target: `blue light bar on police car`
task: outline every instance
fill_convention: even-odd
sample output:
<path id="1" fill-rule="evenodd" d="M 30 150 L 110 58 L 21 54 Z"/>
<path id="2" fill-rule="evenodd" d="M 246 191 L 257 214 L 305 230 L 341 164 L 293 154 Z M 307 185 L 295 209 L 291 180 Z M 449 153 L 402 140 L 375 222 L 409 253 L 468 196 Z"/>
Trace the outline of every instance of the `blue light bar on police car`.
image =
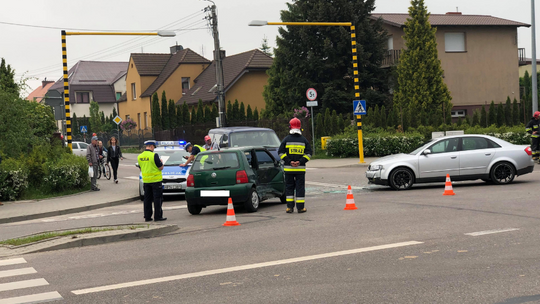
<path id="1" fill-rule="evenodd" d="M 181 140 L 177 143 L 179 143 L 179 145 L 184 145 L 187 143 L 185 141 Z"/>

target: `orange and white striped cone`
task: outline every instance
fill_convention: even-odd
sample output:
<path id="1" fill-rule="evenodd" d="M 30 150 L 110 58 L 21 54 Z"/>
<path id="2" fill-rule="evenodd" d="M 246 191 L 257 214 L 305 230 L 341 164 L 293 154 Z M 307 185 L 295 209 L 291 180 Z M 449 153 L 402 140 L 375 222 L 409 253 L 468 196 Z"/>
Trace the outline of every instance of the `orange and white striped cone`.
<path id="1" fill-rule="evenodd" d="M 455 195 L 455 194 L 452 187 L 452 182 L 451 182 L 449 174 L 447 174 L 446 179 L 445 186 L 445 190 L 443 194 L 443 196 L 450 195 Z"/>
<path id="2" fill-rule="evenodd" d="M 228 204 L 226 222 L 222 225 L 225 226 L 238 226 L 241 224 L 236 221 L 236 219 L 233 205 L 231 197 L 228 200 Z"/>
<path id="3" fill-rule="evenodd" d="M 353 195 L 351 186 L 349 184 L 348 189 L 346 201 L 346 205 L 344 209 L 345 210 L 354 210 L 358 209 L 355 204 Z"/>

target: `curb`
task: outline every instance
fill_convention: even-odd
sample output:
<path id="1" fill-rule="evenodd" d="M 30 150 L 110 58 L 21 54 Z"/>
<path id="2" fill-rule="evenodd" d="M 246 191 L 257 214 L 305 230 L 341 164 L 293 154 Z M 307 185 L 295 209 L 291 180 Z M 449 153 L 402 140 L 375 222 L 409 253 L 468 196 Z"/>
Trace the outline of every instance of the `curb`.
<path id="1" fill-rule="evenodd" d="M 179 229 L 178 225 L 174 225 L 157 226 L 148 230 L 136 231 L 127 231 L 123 233 L 116 233 L 118 234 L 95 236 L 89 235 L 77 238 L 69 238 L 67 237 L 62 240 L 57 238 L 50 239 L 50 241 L 64 241 L 63 243 L 57 244 L 52 244 L 49 246 L 43 246 L 47 241 L 29 245 L 23 245 L 19 247 L 8 249 L 13 252 L 6 252 L 6 254 L 0 253 L 0 257 L 5 257 L 15 255 L 50 251 L 66 249 L 80 247 L 97 245 L 118 242 L 144 238 L 150 238 L 173 232 Z M 37 247 L 39 248 L 32 249 L 32 247 Z"/>
<path id="2" fill-rule="evenodd" d="M 50 211 L 42 213 L 18 216 L 7 218 L 0 218 L 0 224 L 10 223 L 30 220 L 62 215 L 87 211 L 113 206 L 124 204 L 134 201 L 139 199 L 139 196 L 132 196 L 134 197 L 125 198 L 120 200 L 91 205 L 60 210 Z"/>

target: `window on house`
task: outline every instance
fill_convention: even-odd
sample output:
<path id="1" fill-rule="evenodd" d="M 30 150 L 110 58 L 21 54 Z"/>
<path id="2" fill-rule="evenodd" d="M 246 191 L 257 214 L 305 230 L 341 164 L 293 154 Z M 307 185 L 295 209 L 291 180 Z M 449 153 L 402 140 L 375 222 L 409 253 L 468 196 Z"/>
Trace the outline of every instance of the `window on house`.
<path id="1" fill-rule="evenodd" d="M 465 52 L 466 50 L 465 37 L 465 33 L 463 32 L 453 32 L 451 33 L 445 33 L 445 51 L 448 52 Z"/>
<path id="2" fill-rule="evenodd" d="M 125 118 L 126 116 L 126 120 L 130 119 L 130 115 L 126 115 Z"/>
<path id="3" fill-rule="evenodd" d="M 451 117 L 465 117 L 466 115 L 466 110 L 455 110 L 451 111 Z"/>
<path id="4" fill-rule="evenodd" d="M 79 103 L 89 103 L 89 92 L 76 92 L 76 102 Z"/>
<path id="5" fill-rule="evenodd" d="M 121 98 L 122 94 L 121 92 L 116 92 L 116 100 L 119 100 Z"/>
<path id="6" fill-rule="evenodd" d="M 147 112 L 144 112 L 144 124 L 145 130 L 148 129 L 148 116 Z"/>
<path id="7" fill-rule="evenodd" d="M 393 50 L 394 49 L 393 44 L 393 36 L 389 36 L 388 39 L 387 49 L 389 50 Z"/>
<path id="8" fill-rule="evenodd" d="M 135 100 L 137 99 L 136 88 L 136 87 L 135 83 L 132 83 L 131 85 L 132 95 L 132 99 Z"/>
<path id="9" fill-rule="evenodd" d="M 190 78 L 188 77 L 182 77 L 182 94 L 184 95 L 189 91 L 190 87 Z"/>
<path id="10" fill-rule="evenodd" d="M 141 128 L 141 115 L 139 112 L 137 115 L 137 126 L 140 131 Z"/>

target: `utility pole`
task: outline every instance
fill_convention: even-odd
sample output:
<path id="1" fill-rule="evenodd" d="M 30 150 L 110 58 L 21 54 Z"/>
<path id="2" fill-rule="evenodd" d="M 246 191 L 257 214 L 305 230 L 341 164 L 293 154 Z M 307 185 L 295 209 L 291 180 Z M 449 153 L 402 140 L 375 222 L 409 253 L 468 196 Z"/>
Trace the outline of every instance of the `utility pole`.
<path id="1" fill-rule="evenodd" d="M 218 100 L 219 123 L 219 127 L 223 127 L 227 125 L 225 114 L 225 100 L 223 68 L 222 61 L 220 44 L 219 39 L 218 25 L 216 9 L 216 5 L 212 1 L 208 1 L 213 3 L 213 5 L 209 7 L 211 13 L 209 17 L 210 24 L 212 28 L 212 33 L 214 41 L 214 58 L 216 69 L 216 86 L 217 84 L 216 92 Z"/>
<path id="2" fill-rule="evenodd" d="M 537 81 L 537 77 L 536 46 L 536 42 L 535 19 L 535 0 L 531 0 L 531 18 L 532 40 L 532 109 L 533 115 L 538 109 L 538 102 Z"/>

